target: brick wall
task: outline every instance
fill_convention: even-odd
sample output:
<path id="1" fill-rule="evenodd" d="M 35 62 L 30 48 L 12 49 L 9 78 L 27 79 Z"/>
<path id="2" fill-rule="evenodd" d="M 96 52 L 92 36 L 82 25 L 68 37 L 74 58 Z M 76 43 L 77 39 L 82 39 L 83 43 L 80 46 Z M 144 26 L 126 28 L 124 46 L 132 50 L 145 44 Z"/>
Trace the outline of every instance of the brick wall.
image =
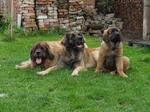
<path id="1" fill-rule="evenodd" d="M 116 16 L 122 18 L 122 19 L 124 23 L 123 28 L 126 33 L 130 35 L 127 35 L 132 38 L 142 38 L 143 21 L 143 0 L 116 0 L 114 4 L 115 7 L 114 8 L 115 10 L 114 11 Z"/>
<path id="2" fill-rule="evenodd" d="M 86 7 L 95 8 L 95 0 L 83 0 L 85 8 Z"/>

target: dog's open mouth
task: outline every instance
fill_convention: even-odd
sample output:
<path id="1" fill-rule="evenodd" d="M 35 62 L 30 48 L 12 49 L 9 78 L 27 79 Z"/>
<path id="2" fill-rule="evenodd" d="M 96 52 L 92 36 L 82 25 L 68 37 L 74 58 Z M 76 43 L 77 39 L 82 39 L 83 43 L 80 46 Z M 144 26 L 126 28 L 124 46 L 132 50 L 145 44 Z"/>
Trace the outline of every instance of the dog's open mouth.
<path id="1" fill-rule="evenodd" d="M 40 58 L 36 58 L 35 62 L 38 64 L 41 64 L 42 63 L 42 59 Z"/>
<path id="2" fill-rule="evenodd" d="M 79 44 L 75 46 L 78 48 L 84 48 L 84 44 Z"/>

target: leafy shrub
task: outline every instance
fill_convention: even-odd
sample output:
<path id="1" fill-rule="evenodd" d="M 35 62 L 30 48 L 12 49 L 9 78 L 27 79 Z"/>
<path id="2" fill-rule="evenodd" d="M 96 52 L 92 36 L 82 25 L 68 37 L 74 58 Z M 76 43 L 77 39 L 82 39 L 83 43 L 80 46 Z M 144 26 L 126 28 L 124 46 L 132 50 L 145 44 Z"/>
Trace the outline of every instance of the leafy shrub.
<path id="1" fill-rule="evenodd" d="M 8 19 L 10 18 L 6 19 L 2 16 L 0 16 L 0 32 L 4 32 L 7 28 L 8 30 L 8 28 L 10 24 L 10 20 Z"/>
<path id="2" fill-rule="evenodd" d="M 48 33 L 55 33 L 60 35 L 64 35 L 66 31 L 66 29 L 62 28 L 59 26 L 54 26 L 56 27 L 51 27 L 48 29 Z"/>

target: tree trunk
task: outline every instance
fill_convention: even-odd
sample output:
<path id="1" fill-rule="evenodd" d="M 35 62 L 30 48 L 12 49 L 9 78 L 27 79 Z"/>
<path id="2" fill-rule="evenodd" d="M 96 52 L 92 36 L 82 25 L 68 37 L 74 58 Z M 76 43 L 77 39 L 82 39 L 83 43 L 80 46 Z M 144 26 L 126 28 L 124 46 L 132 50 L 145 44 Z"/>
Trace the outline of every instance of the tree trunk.
<path id="1" fill-rule="evenodd" d="M 144 0 L 144 10 L 143 23 L 143 39 L 146 40 L 150 40 L 150 0 Z"/>

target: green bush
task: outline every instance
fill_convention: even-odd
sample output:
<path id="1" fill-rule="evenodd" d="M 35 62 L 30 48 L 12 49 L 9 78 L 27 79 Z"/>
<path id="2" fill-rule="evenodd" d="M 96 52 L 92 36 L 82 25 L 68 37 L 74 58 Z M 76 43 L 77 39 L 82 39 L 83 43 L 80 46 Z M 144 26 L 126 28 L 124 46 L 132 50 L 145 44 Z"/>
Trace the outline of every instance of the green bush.
<path id="1" fill-rule="evenodd" d="M 64 35 L 66 31 L 66 29 L 62 28 L 59 26 L 54 26 L 56 27 L 51 27 L 48 29 L 48 33 L 55 33 L 60 35 Z"/>
<path id="2" fill-rule="evenodd" d="M 0 16 L 0 32 L 4 32 L 7 28 L 8 30 L 8 28 L 10 24 L 9 19 L 6 19 L 2 16 Z"/>

